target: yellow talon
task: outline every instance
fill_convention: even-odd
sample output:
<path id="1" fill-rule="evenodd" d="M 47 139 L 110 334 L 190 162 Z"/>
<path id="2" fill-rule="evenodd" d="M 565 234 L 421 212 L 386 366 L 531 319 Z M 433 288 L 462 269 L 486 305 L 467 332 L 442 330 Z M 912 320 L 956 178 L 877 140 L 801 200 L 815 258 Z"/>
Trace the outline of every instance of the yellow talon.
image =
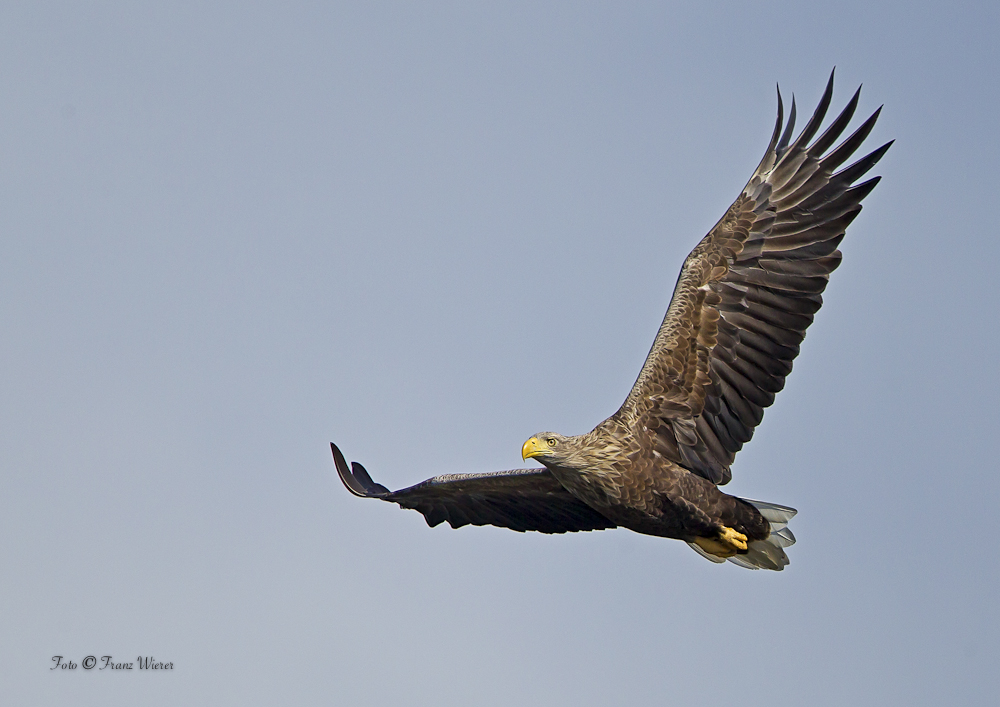
<path id="1" fill-rule="evenodd" d="M 723 525 L 723 530 L 720 537 L 723 541 L 729 543 L 737 548 L 737 550 L 747 550 L 747 538 L 744 534 L 740 533 L 729 527 Z"/>
<path id="2" fill-rule="evenodd" d="M 708 538 L 700 537 L 694 539 L 694 542 L 706 552 L 713 555 L 724 558 L 736 555 L 738 551 L 747 549 L 747 537 L 743 534 L 727 526 L 723 526 L 723 529 L 716 538 Z"/>

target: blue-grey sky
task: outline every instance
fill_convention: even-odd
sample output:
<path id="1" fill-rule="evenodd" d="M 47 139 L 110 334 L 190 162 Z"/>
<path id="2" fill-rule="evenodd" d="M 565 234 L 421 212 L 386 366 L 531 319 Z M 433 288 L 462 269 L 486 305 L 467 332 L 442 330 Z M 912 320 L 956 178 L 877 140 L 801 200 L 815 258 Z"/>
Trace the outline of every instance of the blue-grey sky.
<path id="1" fill-rule="evenodd" d="M 696 704 L 700 705 L 993 704 L 991 675 L 999 661 L 995 511 L 1000 500 L 995 458 L 998 240 L 996 230 L 999 5 L 995 3 L 228 3 L 17 3 L 0 6 L 0 692 L 6 705 L 514 705 Z M 740 191 L 766 147 L 775 115 L 775 82 L 809 113 L 836 65 L 835 110 L 863 83 L 859 116 L 886 104 L 869 146 L 898 140 L 874 172 L 884 176 L 841 246 L 844 256 L 785 388 L 735 465 L 730 492 L 798 507 L 790 568 L 779 574 L 709 564 L 683 544 L 619 530 L 554 537 L 489 528 L 429 529 L 417 513 L 349 496 L 335 476 L 327 444 L 332 440 L 392 489 L 441 473 L 519 468 L 521 442 L 538 429 L 583 433 L 614 411 L 627 394 L 661 319 L 682 259 Z M 170 672 L 50 671 L 52 655 L 172 661 Z"/>

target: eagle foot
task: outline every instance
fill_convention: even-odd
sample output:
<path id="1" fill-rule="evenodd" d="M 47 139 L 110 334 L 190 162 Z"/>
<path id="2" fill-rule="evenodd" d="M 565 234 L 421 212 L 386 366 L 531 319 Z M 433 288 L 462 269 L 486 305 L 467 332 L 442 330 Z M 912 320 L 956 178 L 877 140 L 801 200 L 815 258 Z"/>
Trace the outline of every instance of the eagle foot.
<path id="1" fill-rule="evenodd" d="M 718 535 L 714 538 L 699 537 L 694 539 L 695 543 L 706 552 L 716 556 L 725 558 L 734 556 L 740 551 L 747 551 L 747 536 L 727 526 L 723 526 Z"/>

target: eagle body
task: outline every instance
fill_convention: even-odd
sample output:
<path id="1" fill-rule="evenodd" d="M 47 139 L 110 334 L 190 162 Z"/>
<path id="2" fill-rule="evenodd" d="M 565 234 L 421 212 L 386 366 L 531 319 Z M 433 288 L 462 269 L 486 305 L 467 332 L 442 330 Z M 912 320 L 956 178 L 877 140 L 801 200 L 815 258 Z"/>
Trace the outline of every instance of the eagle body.
<path id="1" fill-rule="evenodd" d="M 883 157 L 891 141 L 842 168 L 869 135 L 882 109 L 876 111 L 847 137 L 840 139 L 858 106 L 860 88 L 837 117 L 820 133 L 833 92 L 833 73 L 812 117 L 794 140 L 795 101 L 785 124 L 780 93 L 775 127 L 765 154 L 742 192 L 685 259 L 664 318 L 633 387 L 618 411 L 585 434 L 570 437 L 544 431 L 527 439 L 521 457 L 538 461 L 543 467 L 498 472 L 442 475 L 394 492 L 374 482 L 360 463 L 349 465 L 336 445 L 331 445 L 338 474 L 354 495 L 390 501 L 421 512 L 429 525 L 493 525 L 523 532 L 562 533 L 623 527 L 643 534 L 680 539 L 712 562 L 730 561 L 746 568 L 780 570 L 789 563 L 784 549 L 796 541 L 786 524 L 797 511 L 785 506 L 730 496 L 719 489 L 730 480 L 732 463 L 785 383 L 807 329 L 822 304 L 822 293 L 842 257 L 838 245 L 880 176 L 856 183 Z"/>
<path id="2" fill-rule="evenodd" d="M 585 459 L 585 464 L 566 465 L 543 462 L 555 478 L 570 494 L 622 527 L 644 534 L 693 542 L 700 537 L 714 537 L 729 527 L 746 536 L 751 541 L 766 540 L 770 533 L 769 524 L 755 507 L 739 498 L 722 492 L 716 485 L 658 454 L 646 456 L 633 449 L 631 454 L 617 454 L 618 448 L 615 444 L 601 444 L 608 438 L 599 425 L 581 446 L 593 446 L 603 451 Z"/>
<path id="3" fill-rule="evenodd" d="M 619 526 L 644 534 L 677 539 L 696 544 L 701 538 L 715 539 L 729 530 L 743 536 L 742 542 L 766 541 L 770 535 L 770 524 L 756 507 L 740 498 L 722 492 L 715 484 L 683 467 L 679 462 L 665 457 L 659 450 L 645 451 L 616 415 L 602 423 L 586 435 L 567 437 L 551 432 L 544 432 L 529 438 L 522 450 L 523 456 L 538 459 L 566 491 Z M 717 553 L 727 557 L 737 553 L 737 548 L 727 548 L 724 543 Z"/>

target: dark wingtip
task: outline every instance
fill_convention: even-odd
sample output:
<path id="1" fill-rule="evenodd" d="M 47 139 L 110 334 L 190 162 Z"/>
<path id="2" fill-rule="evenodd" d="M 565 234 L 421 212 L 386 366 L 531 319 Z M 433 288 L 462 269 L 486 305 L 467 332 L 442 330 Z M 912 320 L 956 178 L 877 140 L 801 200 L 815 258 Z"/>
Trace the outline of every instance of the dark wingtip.
<path id="1" fill-rule="evenodd" d="M 370 496 L 382 496 L 390 493 L 389 489 L 380 484 L 374 482 L 364 467 L 364 466 L 357 462 L 352 462 L 351 469 L 354 477 L 361 482 Z"/>
<path id="2" fill-rule="evenodd" d="M 765 154 L 765 160 L 767 154 L 774 150 L 778 142 L 783 125 L 784 115 L 783 102 L 780 90 L 780 85 L 776 84 L 777 98 L 777 116 L 771 139 Z"/>
<path id="3" fill-rule="evenodd" d="M 781 136 L 775 148 L 779 154 L 785 151 L 789 143 L 794 130 L 796 118 L 796 100 L 793 92 L 788 121 L 784 131 Z"/>
<path id="4" fill-rule="evenodd" d="M 354 463 L 355 469 L 353 473 L 348 466 L 346 459 L 337 446 L 331 442 L 331 449 L 339 477 L 347 489 L 353 494 L 360 497 L 377 497 L 389 493 L 388 489 L 373 482 L 368 474 L 360 464 Z M 360 474 L 357 472 L 360 467 Z"/>

